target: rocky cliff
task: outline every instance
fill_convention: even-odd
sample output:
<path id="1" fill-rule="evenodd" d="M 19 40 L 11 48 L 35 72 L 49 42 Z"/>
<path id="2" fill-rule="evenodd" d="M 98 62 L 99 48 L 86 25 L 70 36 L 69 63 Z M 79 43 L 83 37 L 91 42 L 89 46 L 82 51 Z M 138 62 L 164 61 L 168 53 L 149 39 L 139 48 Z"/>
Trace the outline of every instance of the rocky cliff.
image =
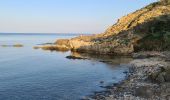
<path id="1" fill-rule="evenodd" d="M 68 40 L 68 39 L 57 40 L 56 43 L 56 49 L 65 47 L 70 50 L 81 52 L 95 53 L 102 54 L 113 54 L 124 55 L 132 53 L 135 51 L 140 51 L 144 50 L 151 51 L 158 51 L 169 50 L 170 48 L 170 4 L 165 4 L 161 2 L 155 2 L 143 8 L 125 16 L 119 19 L 114 25 L 110 27 L 103 33 L 95 35 L 89 36 L 81 36 L 74 38 Z"/>

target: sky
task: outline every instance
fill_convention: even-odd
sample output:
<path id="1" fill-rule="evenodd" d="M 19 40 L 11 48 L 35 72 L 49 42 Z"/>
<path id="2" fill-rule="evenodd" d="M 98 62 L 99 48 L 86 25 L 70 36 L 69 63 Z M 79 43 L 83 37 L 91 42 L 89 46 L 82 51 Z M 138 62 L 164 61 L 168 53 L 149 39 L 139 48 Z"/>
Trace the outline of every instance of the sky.
<path id="1" fill-rule="evenodd" d="M 100 33 L 105 31 L 108 27 L 112 25 L 116 22 L 118 18 L 127 14 L 135 11 L 153 2 L 158 1 L 156 0 L 0 0 L 0 33 L 4 33 L 2 32 L 9 33 Z"/>

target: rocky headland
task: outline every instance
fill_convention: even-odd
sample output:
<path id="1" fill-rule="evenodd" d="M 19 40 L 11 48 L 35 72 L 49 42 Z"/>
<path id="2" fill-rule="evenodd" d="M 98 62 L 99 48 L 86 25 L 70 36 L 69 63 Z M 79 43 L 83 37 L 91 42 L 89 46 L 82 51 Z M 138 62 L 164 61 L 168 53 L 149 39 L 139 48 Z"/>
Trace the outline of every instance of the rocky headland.
<path id="1" fill-rule="evenodd" d="M 112 26 L 107 29 L 104 33 L 93 35 L 85 36 L 81 36 L 70 39 L 60 39 L 56 41 L 54 45 L 46 46 L 41 47 L 44 49 L 51 50 L 70 50 L 79 52 L 83 52 L 99 54 L 103 54 L 122 55 L 128 55 L 134 52 L 143 51 L 160 51 L 169 50 L 170 48 L 170 4 L 165 4 L 161 2 L 155 2 L 143 8 L 125 16 L 121 18 Z"/>
<path id="2" fill-rule="evenodd" d="M 66 51 L 70 50 L 74 52 L 86 53 L 91 54 L 96 54 L 119 55 L 128 55 L 132 56 L 134 60 L 130 63 L 131 65 L 129 72 L 127 74 L 127 78 L 122 82 L 118 84 L 114 84 L 113 86 L 109 86 L 104 92 L 95 93 L 95 95 L 86 98 L 84 99 L 91 100 L 95 99 L 98 100 L 170 100 L 170 51 L 169 53 L 170 47 L 170 0 L 161 0 L 161 1 L 153 3 L 132 13 L 122 17 L 112 26 L 107 29 L 104 33 L 93 35 L 85 36 L 81 36 L 70 39 L 60 39 L 56 41 L 53 45 L 42 46 L 41 48 L 47 50 L 62 50 Z M 77 59 L 76 57 L 70 56 L 67 58 L 73 59 Z"/>

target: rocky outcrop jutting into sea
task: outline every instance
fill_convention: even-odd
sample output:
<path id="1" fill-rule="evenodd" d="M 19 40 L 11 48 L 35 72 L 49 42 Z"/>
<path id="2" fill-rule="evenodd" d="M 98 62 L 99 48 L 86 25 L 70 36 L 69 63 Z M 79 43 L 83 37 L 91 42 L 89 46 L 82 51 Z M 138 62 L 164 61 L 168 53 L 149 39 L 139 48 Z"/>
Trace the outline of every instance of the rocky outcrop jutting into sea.
<path id="1" fill-rule="evenodd" d="M 60 48 L 65 50 L 71 50 L 81 52 L 93 53 L 102 54 L 108 54 L 125 55 L 133 53 L 135 51 L 140 51 L 144 50 L 153 51 L 153 50 L 158 51 L 169 50 L 170 48 L 170 5 L 169 3 L 165 4 L 161 2 L 155 2 L 145 7 L 119 19 L 117 23 L 107 29 L 104 33 L 88 36 L 80 36 L 75 38 L 69 39 L 61 39 L 56 41 L 56 45 L 54 45 L 52 49 L 55 49 L 60 50 Z M 49 48 L 51 47 L 47 48 L 45 49 L 51 49 Z"/>

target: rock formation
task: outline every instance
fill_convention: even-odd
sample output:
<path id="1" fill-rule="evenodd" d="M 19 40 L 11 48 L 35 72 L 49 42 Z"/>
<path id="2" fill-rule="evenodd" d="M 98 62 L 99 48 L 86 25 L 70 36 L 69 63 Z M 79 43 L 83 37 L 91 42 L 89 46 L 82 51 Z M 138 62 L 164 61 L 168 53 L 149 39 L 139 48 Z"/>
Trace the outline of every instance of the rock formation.
<path id="1" fill-rule="evenodd" d="M 110 27 L 103 33 L 90 36 L 80 36 L 75 38 L 69 39 L 65 39 L 57 40 L 56 42 L 56 46 L 59 47 L 64 47 L 67 49 L 80 52 L 84 52 L 102 54 L 106 54 L 125 55 L 130 54 L 135 51 L 140 51 L 145 50 L 154 51 L 152 50 L 159 51 L 166 50 L 170 49 L 170 5 L 169 3 L 163 4 L 162 1 L 160 2 L 156 2 L 149 5 L 143 8 L 125 16 L 119 19 L 117 23 Z M 169 0 L 162 0 L 165 1 L 169 2 Z"/>

